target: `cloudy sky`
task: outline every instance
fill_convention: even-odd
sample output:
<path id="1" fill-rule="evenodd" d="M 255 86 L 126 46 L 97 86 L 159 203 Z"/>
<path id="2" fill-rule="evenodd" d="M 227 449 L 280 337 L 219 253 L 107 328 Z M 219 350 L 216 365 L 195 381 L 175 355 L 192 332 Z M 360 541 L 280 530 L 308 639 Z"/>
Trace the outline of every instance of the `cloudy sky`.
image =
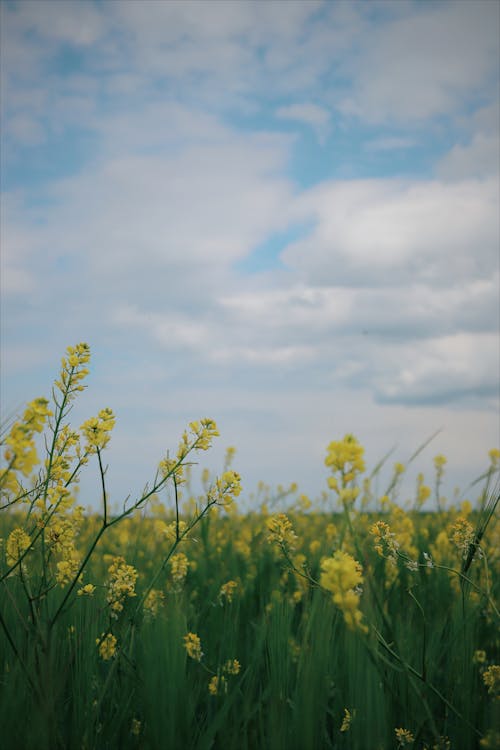
<path id="1" fill-rule="evenodd" d="M 140 490 L 190 420 L 209 415 L 220 425 L 219 445 L 203 463 L 218 472 L 226 446 L 237 446 L 236 462 L 248 495 L 261 479 L 272 486 L 298 481 L 300 490 L 316 497 L 326 485 L 325 446 L 350 431 L 365 445 L 370 466 L 396 445 L 391 461 L 403 461 L 436 430 L 443 429 L 412 469 L 410 486 L 420 468 L 431 478 L 433 455 L 446 453 L 449 488 L 466 485 L 488 465 L 487 450 L 499 446 L 499 4 L 495 1 L 253 1 L 71 0 L 2 1 L 1 6 L 2 141 L 1 146 L 1 381 L 3 417 L 34 396 L 48 394 L 65 346 L 85 340 L 94 354 L 88 388 L 72 415 L 76 423 L 110 405 L 118 419 L 109 459 L 108 481 L 114 501 Z"/>

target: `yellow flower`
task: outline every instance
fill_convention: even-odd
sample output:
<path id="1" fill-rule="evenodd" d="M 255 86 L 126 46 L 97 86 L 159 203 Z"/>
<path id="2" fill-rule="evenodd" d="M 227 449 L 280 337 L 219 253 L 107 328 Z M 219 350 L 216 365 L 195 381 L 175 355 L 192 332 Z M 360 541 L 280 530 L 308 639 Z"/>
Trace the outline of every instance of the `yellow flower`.
<path id="1" fill-rule="evenodd" d="M 131 724 L 130 733 L 134 736 L 139 736 L 141 731 L 141 721 L 136 718 L 133 718 Z"/>
<path id="2" fill-rule="evenodd" d="M 75 347 L 69 346 L 66 351 L 67 357 L 63 357 L 61 363 L 60 379 L 55 381 L 55 385 L 61 392 L 65 396 L 67 401 L 73 399 L 76 393 L 83 390 L 83 386 L 81 382 L 86 376 L 89 371 L 84 365 L 88 363 L 90 359 L 90 350 L 88 344 L 84 343 L 79 343 Z"/>
<path id="3" fill-rule="evenodd" d="M 116 619 L 123 610 L 125 598 L 136 597 L 135 586 L 137 580 L 138 574 L 133 566 L 126 564 L 125 560 L 121 555 L 113 558 L 112 564 L 109 566 L 108 571 L 110 575 L 110 580 L 107 585 L 108 590 L 107 599 L 111 612 L 111 617 Z"/>
<path id="4" fill-rule="evenodd" d="M 109 633 L 104 636 L 103 634 L 100 639 L 96 639 L 96 643 L 98 646 L 100 656 L 103 660 L 107 661 L 114 657 L 115 653 L 116 653 L 117 641 L 116 637 L 113 634 Z"/>
<path id="5" fill-rule="evenodd" d="M 267 520 L 267 527 L 269 532 L 268 537 L 268 542 L 277 546 L 284 550 L 287 554 L 294 551 L 297 543 L 297 536 L 294 531 L 291 522 L 285 514 L 279 514 Z"/>
<path id="6" fill-rule="evenodd" d="M 225 677 L 223 676 L 214 675 L 210 680 L 208 686 L 209 693 L 213 696 L 217 696 L 222 688 L 224 689 L 224 692 L 227 692 L 227 683 Z"/>
<path id="7" fill-rule="evenodd" d="M 493 468 L 495 468 L 499 466 L 500 462 L 500 450 L 498 449 L 491 449 L 488 454 L 490 459 L 492 469 Z"/>
<path id="8" fill-rule="evenodd" d="M 240 662 L 236 659 L 231 660 L 227 660 L 223 667 L 223 672 L 230 675 L 236 675 L 240 673 L 241 667 Z"/>
<path id="9" fill-rule="evenodd" d="M 396 539 L 388 524 L 382 521 L 378 521 L 370 527 L 370 533 L 374 538 L 374 548 L 379 556 L 390 559 L 394 562 L 396 562 L 399 548 L 399 543 Z"/>
<path id="10" fill-rule="evenodd" d="M 18 527 L 11 532 L 6 543 L 6 561 L 8 566 L 10 567 L 16 564 L 22 556 L 25 551 L 29 549 L 31 542 L 29 535 L 22 529 Z"/>
<path id="11" fill-rule="evenodd" d="M 229 506 L 233 502 L 234 498 L 240 495 L 242 490 L 241 483 L 241 478 L 239 474 L 232 470 L 228 470 L 223 473 L 221 477 L 216 480 L 215 487 L 216 494 L 213 497 L 214 501 L 225 506 Z"/>
<path id="12" fill-rule="evenodd" d="M 354 711 L 351 713 L 350 709 L 344 708 L 344 715 L 340 729 L 340 732 L 346 732 L 350 729 L 352 721 L 354 717 L 355 713 Z"/>
<path id="13" fill-rule="evenodd" d="M 42 431 L 47 418 L 53 414 L 48 408 L 48 401 L 44 398 L 37 398 L 28 404 L 25 410 L 22 421 L 16 421 L 11 428 L 9 433 L 3 442 L 6 446 L 4 457 L 8 467 L 3 469 L 0 475 L 0 485 L 6 490 L 14 493 L 17 489 L 17 481 L 13 472 L 19 471 L 27 478 L 39 461 L 34 440 L 34 433 Z"/>
<path id="14" fill-rule="evenodd" d="M 395 728 L 395 734 L 398 741 L 398 747 L 401 748 L 407 745 L 413 744 L 415 738 L 412 733 L 408 730 L 403 728 Z"/>
<path id="15" fill-rule="evenodd" d="M 434 464 L 436 472 L 438 479 L 440 479 L 444 472 L 444 467 L 447 462 L 446 456 L 439 454 L 434 457 Z"/>
<path id="16" fill-rule="evenodd" d="M 485 736 L 481 739 L 479 744 L 482 749 L 486 750 L 497 750 L 500 746 L 500 732 L 493 730 L 489 730 Z"/>
<path id="17" fill-rule="evenodd" d="M 201 661 L 204 654 L 201 649 L 201 642 L 199 637 L 194 633 L 189 632 L 183 639 L 185 648 L 189 657 L 196 661 Z"/>
<path id="18" fill-rule="evenodd" d="M 103 450 L 110 440 L 110 433 L 115 425 L 115 418 L 111 409 L 105 408 L 100 411 L 97 417 L 90 418 L 82 424 L 81 429 L 87 441 L 86 450 L 91 453 L 98 449 Z"/>
<path id="19" fill-rule="evenodd" d="M 342 612 L 347 626 L 353 630 L 357 629 L 363 632 L 367 632 L 366 626 L 362 624 L 362 614 L 359 608 L 360 588 L 363 582 L 362 569 L 359 563 L 348 553 L 339 550 L 334 553 L 333 557 L 325 558 L 321 563 L 320 585 L 325 589 L 331 592 L 333 600 Z"/>
<path id="20" fill-rule="evenodd" d="M 475 536 L 473 527 L 465 518 L 461 516 L 456 521 L 451 528 L 451 540 L 459 550 L 463 558 L 466 559 L 469 553 L 472 544 L 473 544 Z M 478 548 L 478 553 L 480 552 Z"/>
<path id="21" fill-rule="evenodd" d="M 147 595 L 143 605 L 145 613 L 151 618 L 156 618 L 160 610 L 164 605 L 165 596 L 162 591 L 155 589 L 151 589 Z"/>
<path id="22" fill-rule="evenodd" d="M 483 679 L 484 683 L 488 688 L 488 693 L 497 699 L 500 698 L 500 665 L 491 665 L 483 674 Z"/>
<path id="23" fill-rule="evenodd" d="M 476 650 L 474 653 L 473 658 L 473 662 L 477 664 L 484 664 L 486 661 L 486 651 L 482 650 Z"/>
<path id="24" fill-rule="evenodd" d="M 85 585 L 77 591 L 78 596 L 93 596 L 94 593 L 96 589 L 96 587 L 90 583 Z"/>
<path id="25" fill-rule="evenodd" d="M 222 606 L 224 602 L 231 603 L 233 599 L 235 593 L 238 587 L 238 583 L 234 580 L 230 580 L 222 585 L 219 591 L 218 600 Z"/>
<path id="26" fill-rule="evenodd" d="M 332 441 L 327 448 L 327 456 L 325 460 L 325 465 L 331 468 L 333 473 L 339 471 L 344 476 L 351 474 L 361 473 L 365 470 L 365 466 L 363 458 L 364 449 L 352 434 L 346 434 L 342 441 Z"/>
<path id="27" fill-rule="evenodd" d="M 188 570 L 190 564 L 187 557 L 184 553 L 177 553 L 171 557 L 170 562 L 171 574 L 174 585 L 174 591 L 178 592 L 182 589 Z"/>

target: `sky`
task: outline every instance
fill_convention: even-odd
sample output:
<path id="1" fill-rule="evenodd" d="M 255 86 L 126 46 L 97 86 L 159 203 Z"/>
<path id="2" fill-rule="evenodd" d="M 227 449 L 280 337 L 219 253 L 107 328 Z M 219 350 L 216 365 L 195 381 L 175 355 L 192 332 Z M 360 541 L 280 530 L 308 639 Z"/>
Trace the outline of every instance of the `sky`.
<path id="1" fill-rule="evenodd" d="M 445 490 L 464 489 L 488 466 L 488 449 L 500 447 L 499 72 L 500 4 L 494 0 L 255 1 L 251 0 L 1 1 L 1 407 L 5 419 L 35 396 L 48 395 L 66 346 L 87 341 L 93 354 L 88 386 L 70 415 L 75 426 L 109 405 L 118 419 L 108 452 L 108 491 L 115 504 L 140 492 L 167 451 L 173 452 L 188 421 L 207 416 L 216 420 L 221 435 L 212 451 L 199 457 L 201 465 L 219 473 L 227 446 L 237 447 L 235 462 L 248 500 L 261 480 L 271 487 L 298 482 L 299 490 L 315 499 L 326 487 L 325 446 L 352 432 L 365 447 L 369 468 L 394 448 L 385 470 L 406 459 L 435 432 L 441 431 L 408 470 L 403 491 L 410 497 L 418 470 L 432 483 L 434 455 L 447 455 Z M 98 501 L 97 466 L 87 467 L 80 500 L 88 505 Z"/>

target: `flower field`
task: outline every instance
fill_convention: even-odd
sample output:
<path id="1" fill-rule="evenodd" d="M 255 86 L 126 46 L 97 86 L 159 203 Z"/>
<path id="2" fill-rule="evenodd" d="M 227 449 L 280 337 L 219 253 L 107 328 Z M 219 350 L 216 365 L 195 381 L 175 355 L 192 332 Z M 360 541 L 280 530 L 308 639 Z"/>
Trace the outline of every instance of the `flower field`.
<path id="1" fill-rule="evenodd" d="M 352 434 L 331 442 L 319 463 L 325 473 L 325 495 L 314 502 L 292 487 L 274 494 L 264 487 L 251 512 L 237 509 L 244 495 L 231 448 L 219 476 L 202 473 L 203 494 L 192 494 L 193 465 L 219 435 L 215 421 L 206 418 L 190 424 L 170 454 L 160 457 L 157 473 L 140 497 L 129 499 L 119 512 L 110 510 L 106 486 L 105 453 L 116 419 L 108 407 L 76 428 L 69 423 L 71 405 L 83 388 L 91 354 L 87 344 L 67 348 L 50 402 L 41 397 L 28 404 L 22 417 L 3 426 L 0 478 L 0 719 L 2 748 L 34 750 L 130 748 L 159 749 L 317 750 L 322 748 L 363 750 L 500 748 L 500 652 L 499 619 L 500 527 L 497 516 L 500 451 L 493 448 L 485 459 L 485 473 L 470 489 L 467 500 L 448 500 L 439 493 L 447 459 L 436 455 L 429 483 L 419 474 L 412 502 L 407 507 L 397 503 L 399 482 L 407 467 L 397 463 L 384 494 L 377 496 L 372 489 L 379 467 L 366 469 L 362 446 Z M 91 512 L 78 505 L 78 480 L 82 471 L 95 471 L 101 480 L 100 512 Z"/>

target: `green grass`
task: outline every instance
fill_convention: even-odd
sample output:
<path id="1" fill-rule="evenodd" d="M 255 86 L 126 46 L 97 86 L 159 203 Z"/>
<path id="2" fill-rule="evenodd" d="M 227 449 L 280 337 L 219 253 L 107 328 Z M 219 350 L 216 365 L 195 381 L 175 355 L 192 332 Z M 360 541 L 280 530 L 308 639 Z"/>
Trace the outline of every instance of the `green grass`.
<path id="1" fill-rule="evenodd" d="M 293 601 L 293 595 L 302 585 L 266 540 L 265 518 L 254 515 L 248 518 L 210 520 L 206 539 L 184 543 L 183 549 L 195 566 L 189 572 L 182 592 L 167 594 L 165 607 L 154 620 L 136 612 L 137 597 L 129 599 L 119 619 L 111 622 L 103 586 L 90 598 L 78 596 L 62 615 L 46 643 L 41 644 L 19 577 L 10 576 L 0 589 L 0 604 L 7 631 L 13 635 L 19 659 L 6 638 L 1 639 L 2 670 L 0 712 L 4 748 L 152 748 L 265 748 L 280 750 L 287 748 L 397 748 L 394 729 L 403 726 L 415 735 L 415 747 L 433 747 L 440 737 L 448 737 L 454 750 L 471 750 L 494 724 L 494 706 L 481 679 L 481 669 L 498 660 L 498 624 L 485 597 L 461 588 L 458 576 L 441 569 L 422 569 L 412 574 L 402 566 L 388 586 L 386 562 L 371 553 L 369 539 L 360 537 L 367 571 L 362 606 L 369 634 L 349 631 L 328 593 L 310 584 L 299 602 Z M 128 543 L 122 536 L 119 552 L 141 572 L 137 591 L 144 587 L 159 550 L 150 545 L 152 520 L 136 518 L 129 523 Z M 214 697 L 207 692 L 210 678 L 227 660 L 237 658 L 242 666 L 241 673 L 228 678 L 227 691 Z M 89 563 L 86 580 L 103 585 L 103 555 L 116 551 L 117 540 L 111 536 Z M 95 639 L 111 627 L 120 647 L 111 661 L 100 659 Z M 188 657 L 182 642 L 187 631 L 198 633 L 205 654 L 200 664 Z M 295 520 L 312 542 L 327 519 L 313 514 Z M 232 603 L 219 604 L 218 589 L 229 578 L 239 579 L 239 590 Z M 345 707 L 355 714 L 349 732 L 340 732 Z M 245 557 L 236 547 L 245 526 L 250 549 Z M 454 516 L 445 514 L 431 518 L 435 533 Z M 475 664 L 473 655 L 479 648 L 487 652 L 487 664 Z M 133 718 L 141 722 L 140 735 L 130 734 Z M 158 584 L 167 593 L 169 578 L 167 570 Z M 428 527 L 430 519 L 422 514 L 413 520 Z M 481 560 L 471 570 L 481 577 Z M 56 590 L 50 594 L 60 598 L 64 590 Z M 494 579 L 491 594 L 498 594 Z"/>

